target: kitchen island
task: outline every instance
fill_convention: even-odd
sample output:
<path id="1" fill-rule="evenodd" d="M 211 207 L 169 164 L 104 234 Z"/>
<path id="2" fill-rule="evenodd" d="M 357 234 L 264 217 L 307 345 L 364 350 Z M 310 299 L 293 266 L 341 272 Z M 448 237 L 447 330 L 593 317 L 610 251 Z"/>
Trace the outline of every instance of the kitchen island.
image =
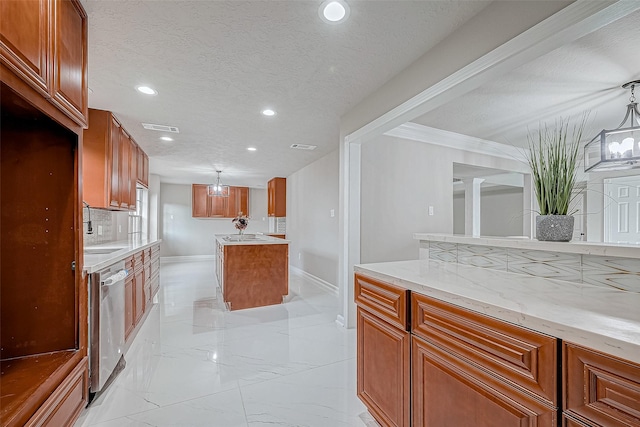
<path id="1" fill-rule="evenodd" d="M 223 299 L 229 310 L 236 310 L 277 304 L 282 303 L 283 299 L 288 293 L 288 247 L 289 241 L 264 235 L 246 234 L 242 235 L 216 235 L 216 273 Z"/>
<path id="2" fill-rule="evenodd" d="M 415 235 L 420 242 L 420 260 L 358 265 L 355 269 L 355 300 L 358 307 L 358 395 L 381 425 L 414 426 L 448 425 L 501 426 L 640 426 L 640 297 L 639 248 L 600 244 L 576 244 L 554 245 L 516 239 L 474 239 L 462 236 Z"/>

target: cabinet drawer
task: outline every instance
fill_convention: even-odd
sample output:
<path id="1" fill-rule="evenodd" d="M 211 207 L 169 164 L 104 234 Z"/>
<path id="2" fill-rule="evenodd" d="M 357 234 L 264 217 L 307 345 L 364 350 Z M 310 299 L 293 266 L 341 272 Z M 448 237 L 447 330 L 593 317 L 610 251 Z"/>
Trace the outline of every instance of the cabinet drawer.
<path id="1" fill-rule="evenodd" d="M 30 427 L 42 426 L 53 427 L 72 426 L 87 403 L 88 393 L 88 365 L 87 358 L 84 358 L 51 395 L 28 422 L 25 426 Z"/>
<path id="2" fill-rule="evenodd" d="M 565 415 L 564 417 L 563 415 L 563 427 L 589 427 L 588 425 L 578 421 L 572 418 Z"/>
<path id="3" fill-rule="evenodd" d="M 133 272 L 134 264 L 134 258 L 133 256 L 129 256 L 124 260 L 125 262 L 125 270 L 126 268 L 129 272 Z"/>
<path id="4" fill-rule="evenodd" d="M 412 333 L 456 354 L 514 386 L 535 394 L 553 406 L 558 406 L 557 378 L 558 340 L 554 338 L 434 299 L 414 293 L 412 297 Z"/>
<path id="5" fill-rule="evenodd" d="M 408 330 L 408 290 L 364 276 L 357 274 L 355 276 L 355 303 L 362 308 L 382 318 L 393 325 L 404 330 Z"/>
<path id="6" fill-rule="evenodd" d="M 564 378 L 565 410 L 567 414 L 588 425 L 609 426 L 613 427 L 624 426 L 640 426 L 640 365 L 571 344 L 567 342 L 564 347 Z"/>

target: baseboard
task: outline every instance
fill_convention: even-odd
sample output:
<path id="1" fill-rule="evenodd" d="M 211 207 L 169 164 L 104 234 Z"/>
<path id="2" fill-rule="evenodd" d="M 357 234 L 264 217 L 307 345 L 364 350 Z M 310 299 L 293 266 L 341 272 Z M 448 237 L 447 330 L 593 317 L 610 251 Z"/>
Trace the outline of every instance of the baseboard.
<path id="1" fill-rule="evenodd" d="M 160 262 L 163 263 L 186 262 L 190 262 L 210 260 L 215 260 L 215 255 L 194 255 L 190 256 L 170 256 L 160 257 Z"/>
<path id="2" fill-rule="evenodd" d="M 313 283 L 318 286 L 328 291 L 337 296 L 339 295 L 338 287 L 305 271 L 294 266 L 289 265 L 289 268 L 292 272 L 308 279 Z"/>

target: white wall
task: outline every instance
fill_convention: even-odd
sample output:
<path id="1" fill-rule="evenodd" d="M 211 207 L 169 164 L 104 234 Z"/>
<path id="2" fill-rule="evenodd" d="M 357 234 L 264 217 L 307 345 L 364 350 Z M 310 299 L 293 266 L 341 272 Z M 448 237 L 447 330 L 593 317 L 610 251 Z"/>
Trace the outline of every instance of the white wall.
<path id="1" fill-rule="evenodd" d="M 412 239 L 413 233 L 422 232 L 453 233 L 453 163 L 460 163 L 522 172 L 523 165 L 517 161 L 386 136 L 381 136 L 362 145 L 361 222 L 361 263 L 418 259 L 418 243 Z M 434 206 L 434 216 L 428 216 L 428 206 Z"/>
<path id="2" fill-rule="evenodd" d="M 192 211 L 191 200 L 192 194 L 191 185 L 161 183 L 160 188 L 160 198 L 159 217 L 160 237 L 163 241 L 161 245 L 162 257 L 173 256 L 215 255 L 214 234 L 233 234 L 238 233 L 230 218 L 220 219 L 208 219 L 192 218 Z M 251 220 L 247 229 L 246 233 L 266 232 L 267 228 L 266 216 L 267 208 L 267 200 L 266 189 L 250 189 L 249 206 Z"/>
<path id="3" fill-rule="evenodd" d="M 492 236 L 523 236 L 523 189 L 514 187 L 509 189 L 503 189 L 496 191 L 489 188 L 481 190 L 481 235 Z"/>
<path id="4" fill-rule="evenodd" d="M 338 246 L 339 162 L 339 154 L 337 150 L 287 177 L 287 239 L 291 240 L 289 251 L 290 264 L 331 284 L 337 286 L 338 264 Z M 334 210 L 335 217 L 330 216 L 330 210 Z"/>

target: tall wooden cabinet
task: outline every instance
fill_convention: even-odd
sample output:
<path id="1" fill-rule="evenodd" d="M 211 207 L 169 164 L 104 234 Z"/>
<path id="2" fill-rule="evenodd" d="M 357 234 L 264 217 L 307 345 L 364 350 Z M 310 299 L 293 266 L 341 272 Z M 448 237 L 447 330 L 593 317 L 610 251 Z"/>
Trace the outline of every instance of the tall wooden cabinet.
<path id="1" fill-rule="evenodd" d="M 276 177 L 269 180 L 267 185 L 268 205 L 268 216 L 273 217 L 286 217 L 286 178 Z"/>
<path id="2" fill-rule="evenodd" d="M 87 284 L 81 273 L 83 261 L 82 242 L 82 202 L 79 191 L 82 144 L 82 128 L 86 121 L 86 59 L 86 14 L 77 0 L 36 0 L 32 1 L 0 1 L 0 191 L 1 196 L 0 261 L 0 426 L 44 425 L 71 426 L 86 404 L 88 396 L 87 327 Z"/>
<path id="3" fill-rule="evenodd" d="M 26 83 L 78 125 L 86 126 L 88 104 L 87 65 L 87 15 L 78 0 L 34 0 L 32 1 L 0 1 L 0 59 L 9 72 Z"/>
<path id="4" fill-rule="evenodd" d="M 148 182 L 148 158 L 144 152 L 130 136 L 117 119 L 111 112 L 102 110 L 89 109 L 89 126 L 84 132 L 83 169 L 83 198 L 91 207 L 116 210 L 136 210 L 136 188 L 138 182 L 144 185 Z M 138 168 L 139 163 L 143 168 Z"/>

